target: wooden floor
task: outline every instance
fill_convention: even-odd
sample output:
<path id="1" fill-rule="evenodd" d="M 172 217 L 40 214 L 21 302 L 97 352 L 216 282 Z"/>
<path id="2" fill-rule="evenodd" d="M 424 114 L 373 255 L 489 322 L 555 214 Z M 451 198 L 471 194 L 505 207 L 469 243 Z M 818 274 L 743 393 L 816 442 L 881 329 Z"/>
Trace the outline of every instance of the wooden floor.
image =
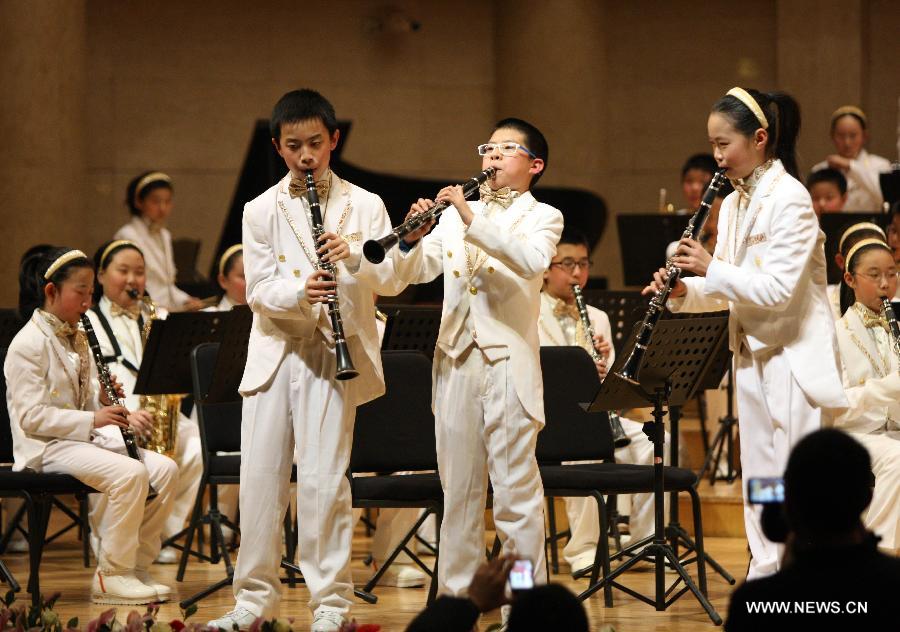
<path id="1" fill-rule="evenodd" d="M 603 608 L 602 595 L 596 595 L 585 603 L 593 630 L 608 623 L 620 632 L 683 631 L 714 628 L 697 601 L 686 594 L 665 612 L 660 612 L 620 592 L 614 591 L 615 605 L 612 609 Z M 42 593 L 63 592 L 55 610 L 64 622 L 77 615 L 82 627 L 107 608 L 90 604 L 90 586 L 93 569 L 82 567 L 79 543 L 68 534 L 61 541 L 52 543 L 45 552 L 41 573 Z M 357 600 L 353 607 L 353 615 L 358 622 L 379 624 L 384 631 L 402 631 L 410 620 L 425 606 L 426 589 L 377 588 L 378 603 L 372 606 Z M 176 565 L 155 565 L 152 570 L 156 578 L 172 586 L 181 599 L 224 577 L 224 567 L 191 561 L 184 583 L 175 582 Z M 747 564 L 746 541 L 742 538 L 707 538 L 708 552 L 736 577 L 742 578 Z M 295 629 L 304 630 L 312 619 L 307 608 L 308 593 L 302 585 L 295 588 L 283 587 L 282 616 L 295 618 Z M 190 621 L 204 622 L 231 609 L 234 601 L 229 587 L 199 602 L 199 611 Z M 724 620 L 732 587 L 710 570 L 709 592 L 713 604 Z M 2 557 L 23 587 L 27 584 L 28 571 L 27 554 L 6 554 Z M 622 583 L 646 593 L 652 590 L 653 574 L 648 565 L 646 570 L 629 572 Z M 355 576 L 365 574 L 363 561 L 369 542 L 360 528 L 354 540 L 353 564 Z M 552 576 L 552 581 L 561 583 L 576 592 L 583 590 L 587 580 L 573 581 L 565 568 L 560 568 L 562 574 Z M 176 599 L 160 608 L 161 619 L 168 620 L 181 615 Z M 498 612 L 482 618 L 481 629 L 498 620 Z M 131 607 L 120 607 L 119 616 L 122 621 Z M 19 600 L 26 601 L 29 596 L 20 593 Z"/>

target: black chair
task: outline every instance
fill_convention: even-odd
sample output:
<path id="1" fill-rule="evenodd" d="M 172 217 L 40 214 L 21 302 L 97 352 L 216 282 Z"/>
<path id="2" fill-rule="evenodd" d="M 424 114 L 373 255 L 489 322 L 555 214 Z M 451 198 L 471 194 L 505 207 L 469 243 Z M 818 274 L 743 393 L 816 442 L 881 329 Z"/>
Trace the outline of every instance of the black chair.
<path id="1" fill-rule="evenodd" d="M 41 597 L 39 572 L 44 546 L 48 541 L 47 530 L 52 509 L 55 504 L 65 508 L 67 515 L 76 519 L 82 528 L 84 566 L 88 565 L 87 549 L 89 540 L 89 531 L 87 513 L 87 494 L 97 491 L 69 475 L 61 474 L 38 473 L 30 471 L 13 471 L 9 465 L 2 465 L 0 469 L 0 498 L 21 498 L 24 502 L 21 512 L 27 517 L 27 536 L 29 547 L 29 573 L 28 590 L 31 594 L 33 606 L 39 606 Z M 13 454 L 9 413 L 6 404 L 6 384 L 5 377 L 0 380 L 0 456 L 0 464 L 13 463 Z M 56 499 L 63 495 L 75 495 L 79 502 L 80 515 L 75 514 Z M 16 589 L 18 585 L 4 565 L 2 572 L 8 576 L 10 587 Z M 0 350 L 0 368 L 5 363 L 6 349 Z M 76 525 L 70 525 L 52 537 L 56 537 Z M 8 532 L 3 539 L 4 547 L 10 536 Z"/>
<path id="2" fill-rule="evenodd" d="M 602 587 L 604 594 L 605 606 L 613 606 L 612 587 L 639 598 L 644 596 L 617 582 L 607 582 L 604 578 L 609 574 L 611 561 L 626 556 L 646 543 L 648 539 L 633 543 L 614 556 L 610 556 L 605 528 L 608 522 L 603 494 L 632 494 L 653 492 L 653 466 L 607 463 L 561 465 L 565 461 L 592 461 L 613 459 L 614 449 L 610 426 L 604 413 L 586 413 L 580 404 L 592 401 L 597 391 L 596 370 L 588 355 L 576 347 L 541 347 L 541 358 L 543 377 L 546 426 L 538 436 L 536 451 L 546 496 L 571 497 L 593 497 L 598 504 L 600 535 L 595 561 L 590 570 L 590 586 L 578 597 L 584 600 Z M 687 492 L 691 496 L 697 544 L 696 557 L 685 562 L 697 561 L 700 590 L 706 595 L 706 578 L 699 496 L 694 488 L 698 478 L 690 469 L 665 467 L 665 492 Z"/>
<path id="3" fill-rule="evenodd" d="M 428 601 L 434 600 L 437 588 L 437 569 L 439 550 L 435 552 L 434 568 L 428 568 L 407 546 L 428 516 L 436 515 L 438 539 L 443 512 L 443 494 L 437 467 L 433 413 L 431 409 L 431 361 L 419 351 L 382 351 L 382 358 L 386 390 L 386 395 L 360 406 L 357 411 L 350 465 L 353 506 L 359 508 L 418 508 L 426 510 L 363 589 L 371 592 L 382 576 L 401 552 L 406 552 L 431 579 Z M 373 476 L 352 476 L 361 473 L 404 472 L 416 472 L 412 474 L 377 474 Z"/>

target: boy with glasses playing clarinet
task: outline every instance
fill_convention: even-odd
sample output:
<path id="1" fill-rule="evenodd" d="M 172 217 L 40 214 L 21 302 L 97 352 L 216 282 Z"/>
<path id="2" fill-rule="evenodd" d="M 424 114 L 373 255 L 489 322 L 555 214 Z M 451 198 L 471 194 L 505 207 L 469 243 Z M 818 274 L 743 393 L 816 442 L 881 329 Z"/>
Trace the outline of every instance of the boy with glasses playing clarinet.
<path id="1" fill-rule="evenodd" d="M 481 201 L 468 203 L 460 186 L 447 186 L 438 193 L 436 201 L 451 203 L 430 235 L 431 224 L 406 236 L 393 260 L 397 274 L 408 283 L 424 283 L 444 274 L 443 314 L 435 353 L 433 397 L 439 469 L 445 496 L 445 510 L 440 534 L 439 589 L 444 595 L 463 596 L 484 556 L 484 512 L 489 474 L 493 490 L 493 515 L 505 553 L 532 560 L 537 584 L 545 578 L 543 490 L 535 456 L 536 437 L 544 422 L 543 397 L 537 325 L 542 277 L 556 251 L 563 224 L 561 211 L 536 200 L 531 191 L 547 166 L 548 146 L 540 130 L 523 120 L 511 118 L 498 122 L 488 143 L 478 147 L 483 169 L 494 167 L 496 175 L 480 187 Z M 436 203 L 421 198 L 412 205 L 409 216 L 429 210 Z"/>

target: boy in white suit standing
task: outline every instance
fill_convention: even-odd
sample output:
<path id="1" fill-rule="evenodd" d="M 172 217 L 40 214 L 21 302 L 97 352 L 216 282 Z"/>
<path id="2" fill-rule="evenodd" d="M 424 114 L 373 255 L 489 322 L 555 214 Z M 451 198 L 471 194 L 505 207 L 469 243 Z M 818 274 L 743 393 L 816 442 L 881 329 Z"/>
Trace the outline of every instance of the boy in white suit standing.
<path id="1" fill-rule="evenodd" d="M 253 312 L 248 358 L 240 388 L 243 399 L 240 510 L 242 517 L 242 541 L 234 576 L 235 610 L 209 624 L 227 629 L 249 627 L 257 616 L 273 617 L 280 599 L 281 527 L 288 500 L 290 471 L 296 452 L 300 566 L 310 592 L 314 632 L 336 632 L 347 619 L 353 590 L 350 566 L 352 528 L 350 487 L 346 478 L 356 407 L 384 393 L 373 293 L 393 295 L 403 288 L 388 264 L 372 265 L 360 256 L 364 240 L 381 237 L 391 229 L 382 199 L 338 177 L 329 167 L 330 155 L 340 139 L 333 107 L 319 92 L 303 89 L 284 94 L 274 108 L 270 124 L 273 144 L 291 173 L 244 207 L 243 224 L 243 251 L 247 301 Z M 335 379 L 336 357 L 326 301 L 337 285 L 348 348 L 359 377 L 342 382 Z M 316 182 L 325 232 L 318 243 L 314 243 L 303 178 L 311 170 Z M 318 268 L 318 253 L 337 265 L 337 280 Z"/>
<path id="2" fill-rule="evenodd" d="M 803 436 L 819 428 L 833 414 L 827 410 L 847 407 L 841 381 L 834 326 L 826 291 L 824 236 L 818 225 L 809 194 L 797 178 L 795 146 L 800 126 L 800 110 L 790 95 L 735 88 L 714 104 L 707 125 L 715 158 L 736 188 L 721 205 L 716 250 L 711 256 L 694 239 L 681 240 L 673 264 L 698 276 L 680 280 L 671 293 L 670 307 L 676 311 L 697 312 L 730 309 L 730 347 L 734 353 L 738 408 L 740 412 L 741 461 L 744 479 L 782 475 L 791 449 Z M 752 579 L 778 571 L 782 548 L 764 538 L 760 524 L 760 506 L 745 503 L 745 526 L 752 556 L 748 577 Z M 655 292 L 666 276 L 663 268 L 643 293 Z"/>
<path id="3" fill-rule="evenodd" d="M 410 283 L 424 283 L 444 274 L 444 298 L 442 319 L 434 361 L 434 404 L 439 471 L 445 496 L 439 564 L 439 589 L 443 594 L 464 595 L 484 555 L 484 513 L 489 473 L 493 491 L 493 515 L 505 552 L 533 560 L 536 581 L 544 577 L 544 530 L 543 489 L 535 457 L 536 436 L 544 422 L 543 395 L 537 326 L 543 273 L 554 255 L 563 224 L 561 211 L 537 201 L 530 191 L 545 169 L 548 153 L 546 139 L 533 125 L 519 119 L 505 119 L 497 124 L 489 142 L 478 147 L 483 169 L 494 166 L 497 175 L 481 187 L 481 201 L 466 203 L 460 186 L 449 186 L 439 191 L 436 200 L 453 204 L 443 212 L 440 223 L 426 236 L 430 225 L 405 237 L 393 261 L 399 277 Z M 412 205 L 410 215 L 425 211 L 435 204 L 422 198 Z"/>

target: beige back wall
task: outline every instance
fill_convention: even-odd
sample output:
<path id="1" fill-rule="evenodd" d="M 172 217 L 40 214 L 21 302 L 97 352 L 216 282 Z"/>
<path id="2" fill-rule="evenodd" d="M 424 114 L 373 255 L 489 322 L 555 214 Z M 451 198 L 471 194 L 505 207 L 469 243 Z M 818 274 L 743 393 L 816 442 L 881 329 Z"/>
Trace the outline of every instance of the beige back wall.
<path id="1" fill-rule="evenodd" d="M 733 85 L 792 90 L 800 98 L 806 122 L 799 149 L 805 168 L 829 152 L 827 117 L 838 104 L 856 101 L 871 114 L 872 151 L 896 159 L 897 98 L 900 93 L 900 14 L 891 0 L 745 0 L 737 17 L 720 4 L 698 1 L 501 0 L 407 1 L 318 0 L 197 3 L 82 0 L 0 0 L 0 78 L 18 94 L 37 94 L 38 100 L 2 98 L 2 128 L 13 141 L 0 147 L 0 211 L 9 246 L 0 253 L 0 305 L 14 304 L 17 258 L 25 248 L 40 240 L 62 241 L 93 250 L 127 219 L 123 198 L 127 179 L 147 168 L 169 171 L 176 185 L 176 207 L 170 226 L 174 235 L 203 238 L 200 269 L 206 270 L 234 189 L 255 118 L 265 117 L 281 93 L 302 85 L 319 88 L 355 126 L 345 156 L 357 165 L 389 173 L 449 178 L 467 176 L 478 163 L 472 149 L 499 116 L 520 115 L 543 127 L 551 144 L 551 162 L 545 183 L 588 188 L 604 196 L 612 213 L 655 210 L 660 186 L 679 204 L 678 171 L 687 154 L 706 150 L 705 118 L 711 103 Z M 595 273 L 607 275 L 615 288 L 621 285 L 621 268 L 613 217 L 595 256 Z M 375 33 L 368 27 L 387 5 L 423 23 L 419 33 Z M 42 182 L 47 170 L 59 176 Z"/>

